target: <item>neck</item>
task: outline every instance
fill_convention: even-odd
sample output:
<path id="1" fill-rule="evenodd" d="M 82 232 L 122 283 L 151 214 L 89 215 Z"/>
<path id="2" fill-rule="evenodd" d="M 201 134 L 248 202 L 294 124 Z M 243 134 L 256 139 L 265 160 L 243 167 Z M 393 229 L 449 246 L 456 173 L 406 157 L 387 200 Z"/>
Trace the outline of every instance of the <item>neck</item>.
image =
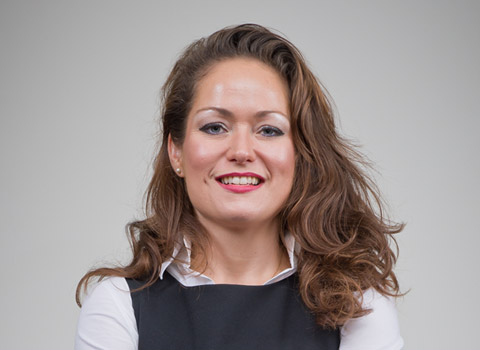
<path id="1" fill-rule="evenodd" d="M 265 224 L 239 228 L 223 227 L 217 224 L 203 220 L 200 221 L 209 234 L 210 245 L 206 259 L 207 267 L 204 273 L 218 284 L 229 284 L 262 285 L 281 271 L 290 266 L 288 256 L 279 236 L 279 226 L 276 221 Z M 194 270 L 197 263 L 203 258 L 194 254 L 191 265 Z"/>

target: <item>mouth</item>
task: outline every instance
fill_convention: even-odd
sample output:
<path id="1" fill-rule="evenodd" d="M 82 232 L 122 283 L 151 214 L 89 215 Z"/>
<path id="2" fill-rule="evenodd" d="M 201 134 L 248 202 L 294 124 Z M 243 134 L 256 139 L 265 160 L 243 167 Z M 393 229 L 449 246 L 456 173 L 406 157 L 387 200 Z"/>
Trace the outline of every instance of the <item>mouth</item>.
<path id="1" fill-rule="evenodd" d="M 263 181 L 264 183 L 264 178 L 257 174 L 253 173 L 228 173 L 230 174 L 225 174 L 217 177 L 214 179 L 224 185 L 245 186 L 259 186 Z"/>

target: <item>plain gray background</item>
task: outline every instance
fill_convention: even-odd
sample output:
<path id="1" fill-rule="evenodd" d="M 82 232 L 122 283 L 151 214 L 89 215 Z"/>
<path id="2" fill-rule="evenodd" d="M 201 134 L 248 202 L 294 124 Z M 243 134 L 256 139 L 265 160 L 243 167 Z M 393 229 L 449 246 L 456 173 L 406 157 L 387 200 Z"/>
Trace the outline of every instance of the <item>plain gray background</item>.
<path id="1" fill-rule="evenodd" d="M 390 206 L 391 217 L 407 222 L 406 230 L 398 236 L 400 256 L 396 270 L 403 289 L 412 291 L 397 304 L 406 349 L 470 349 L 475 347 L 479 312 L 478 285 L 480 167 L 479 163 L 480 9 L 478 1 L 192 1 L 188 2 L 134 1 L 0 1 L 0 141 L 1 169 L 0 176 L 1 268 L 0 329 L 3 349 L 72 349 L 79 308 L 74 303 L 75 284 L 90 267 L 108 262 L 125 261 L 129 255 L 123 226 L 130 220 L 142 217 L 142 197 L 150 175 L 150 164 L 156 142 L 159 89 L 179 52 L 192 41 L 228 25 L 252 22 L 278 29 L 301 50 L 336 102 L 342 132 L 355 140 L 376 165 L 378 182 Z"/>

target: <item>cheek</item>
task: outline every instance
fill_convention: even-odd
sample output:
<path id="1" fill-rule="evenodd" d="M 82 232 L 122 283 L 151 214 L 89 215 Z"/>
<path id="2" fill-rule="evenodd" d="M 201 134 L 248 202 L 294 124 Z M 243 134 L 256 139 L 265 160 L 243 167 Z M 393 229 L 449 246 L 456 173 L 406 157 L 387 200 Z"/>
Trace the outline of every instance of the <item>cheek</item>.
<path id="1" fill-rule="evenodd" d="M 219 149 L 218 145 L 215 145 L 204 140 L 200 140 L 192 137 L 188 140 L 185 140 L 183 150 L 183 164 L 186 171 L 189 172 L 189 170 L 196 173 L 207 171 L 213 166 L 216 159 L 218 159 Z"/>
<path id="2" fill-rule="evenodd" d="M 277 151 L 271 159 L 276 164 L 276 168 L 278 168 L 281 173 L 287 178 L 293 181 L 295 166 L 295 154 L 293 146 L 294 145 L 290 145 L 290 144 L 284 147 L 277 147 Z"/>

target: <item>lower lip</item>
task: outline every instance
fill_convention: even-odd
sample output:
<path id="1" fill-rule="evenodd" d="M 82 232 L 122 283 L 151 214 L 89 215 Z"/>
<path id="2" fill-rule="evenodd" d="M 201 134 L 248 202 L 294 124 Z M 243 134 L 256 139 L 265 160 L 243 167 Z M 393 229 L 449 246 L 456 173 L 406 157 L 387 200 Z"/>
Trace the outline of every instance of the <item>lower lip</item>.
<path id="1" fill-rule="evenodd" d="M 262 185 L 262 183 L 261 183 L 257 185 L 243 185 L 225 184 L 221 183 L 223 182 L 218 182 L 221 187 L 229 191 L 236 193 L 244 193 L 253 191 L 259 189 Z"/>

